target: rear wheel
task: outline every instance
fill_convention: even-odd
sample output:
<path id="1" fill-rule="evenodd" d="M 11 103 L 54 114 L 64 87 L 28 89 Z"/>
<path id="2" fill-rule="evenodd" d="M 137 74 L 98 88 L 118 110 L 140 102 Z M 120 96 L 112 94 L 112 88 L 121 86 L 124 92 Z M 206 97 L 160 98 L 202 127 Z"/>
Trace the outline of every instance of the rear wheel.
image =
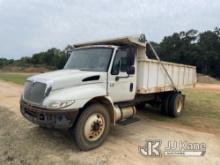
<path id="1" fill-rule="evenodd" d="M 180 93 L 175 93 L 170 96 L 169 106 L 169 110 L 168 114 L 173 117 L 177 117 L 180 116 L 183 110 L 184 106 L 184 96 Z"/>
<path id="2" fill-rule="evenodd" d="M 74 132 L 74 136 L 77 144 L 80 150 L 84 150 L 84 151 L 93 149 L 99 146 L 103 143 L 107 136 L 109 132 L 110 128 L 110 118 L 109 114 L 107 110 L 103 105 L 99 104 L 93 104 L 88 107 L 83 111 L 78 120 L 75 126 Z"/>

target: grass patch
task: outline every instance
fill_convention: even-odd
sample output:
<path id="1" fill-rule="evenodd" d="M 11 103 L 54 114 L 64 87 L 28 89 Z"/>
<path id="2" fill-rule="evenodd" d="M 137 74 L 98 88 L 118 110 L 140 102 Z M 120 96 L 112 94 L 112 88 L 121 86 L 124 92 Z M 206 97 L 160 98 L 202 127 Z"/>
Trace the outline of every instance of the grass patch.
<path id="1" fill-rule="evenodd" d="M 210 129 L 211 128 L 220 128 L 220 93 L 218 92 L 209 91 L 205 90 L 201 91 L 202 90 L 186 90 L 184 92 L 187 97 L 186 101 L 185 112 L 182 118 L 183 122 L 185 120 L 187 124 L 191 125 L 195 127 L 202 127 Z"/>
<path id="2" fill-rule="evenodd" d="M 176 118 L 169 117 L 158 114 L 160 113 L 154 109 L 150 108 L 146 108 L 146 113 L 147 119 L 151 119 L 160 121 L 168 123 L 177 123 L 188 126 L 198 129 L 203 129 L 211 131 L 219 130 L 220 128 L 220 92 L 214 91 L 192 89 L 190 90 L 184 90 L 183 92 L 186 96 L 185 108 L 182 115 L 180 117 Z"/>
<path id="3" fill-rule="evenodd" d="M 0 79 L 3 80 L 13 82 L 17 84 L 19 84 L 23 85 L 25 81 L 27 78 L 28 77 L 32 75 L 33 74 L 21 73 L 13 73 L 1 72 L 0 75 Z"/>

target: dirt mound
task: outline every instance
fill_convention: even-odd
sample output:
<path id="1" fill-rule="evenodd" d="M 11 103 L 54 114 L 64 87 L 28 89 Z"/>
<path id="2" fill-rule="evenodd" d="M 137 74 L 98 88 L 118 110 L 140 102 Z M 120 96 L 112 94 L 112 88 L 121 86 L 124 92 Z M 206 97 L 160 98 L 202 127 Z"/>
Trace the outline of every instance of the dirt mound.
<path id="1" fill-rule="evenodd" d="M 1 70 L 5 72 L 18 72 L 22 71 L 22 67 L 20 67 L 12 65 L 8 65 L 3 68 Z"/>
<path id="2" fill-rule="evenodd" d="M 23 71 L 27 73 L 41 73 L 49 71 L 49 69 L 44 67 L 27 67 L 29 68 L 25 68 Z"/>
<path id="3" fill-rule="evenodd" d="M 198 73 L 197 78 L 198 82 L 200 83 L 215 84 L 220 84 L 220 81 L 219 80 L 207 75 L 199 74 Z"/>
<path id="4" fill-rule="evenodd" d="M 202 83 L 198 83 L 197 82 L 196 87 L 195 89 L 206 90 L 218 92 L 220 92 L 220 83 L 218 84 L 212 84 Z"/>

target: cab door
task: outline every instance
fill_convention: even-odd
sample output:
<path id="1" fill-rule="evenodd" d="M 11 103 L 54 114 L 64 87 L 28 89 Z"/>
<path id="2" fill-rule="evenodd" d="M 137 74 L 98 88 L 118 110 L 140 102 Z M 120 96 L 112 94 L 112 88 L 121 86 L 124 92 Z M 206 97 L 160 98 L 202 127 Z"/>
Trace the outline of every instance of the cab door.
<path id="1" fill-rule="evenodd" d="M 136 91 L 136 74 L 135 67 L 136 65 L 135 60 L 135 56 L 136 52 L 134 47 L 128 46 L 124 47 L 122 47 L 118 48 L 114 56 L 114 58 L 110 70 L 109 68 L 108 79 L 108 93 L 111 97 L 114 103 L 115 102 L 120 102 L 132 100 L 134 99 Z"/>

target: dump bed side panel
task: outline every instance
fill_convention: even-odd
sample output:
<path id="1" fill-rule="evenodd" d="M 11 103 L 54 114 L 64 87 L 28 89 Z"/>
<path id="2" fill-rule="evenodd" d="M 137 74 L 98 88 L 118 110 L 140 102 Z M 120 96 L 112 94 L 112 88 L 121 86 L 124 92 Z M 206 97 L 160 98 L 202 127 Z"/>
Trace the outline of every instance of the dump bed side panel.
<path id="1" fill-rule="evenodd" d="M 173 90 L 173 88 L 169 79 L 167 75 L 161 66 L 161 65 L 157 60 L 153 60 L 147 59 L 149 60 L 139 60 L 138 62 L 137 89 L 137 93 L 143 93 L 141 94 L 151 93 L 155 93 L 169 91 Z M 196 75 L 196 67 L 192 66 L 173 63 L 166 62 L 162 62 L 172 79 L 177 89 L 181 90 L 181 89 L 194 87 L 194 84 L 195 86 L 197 80 Z"/>

